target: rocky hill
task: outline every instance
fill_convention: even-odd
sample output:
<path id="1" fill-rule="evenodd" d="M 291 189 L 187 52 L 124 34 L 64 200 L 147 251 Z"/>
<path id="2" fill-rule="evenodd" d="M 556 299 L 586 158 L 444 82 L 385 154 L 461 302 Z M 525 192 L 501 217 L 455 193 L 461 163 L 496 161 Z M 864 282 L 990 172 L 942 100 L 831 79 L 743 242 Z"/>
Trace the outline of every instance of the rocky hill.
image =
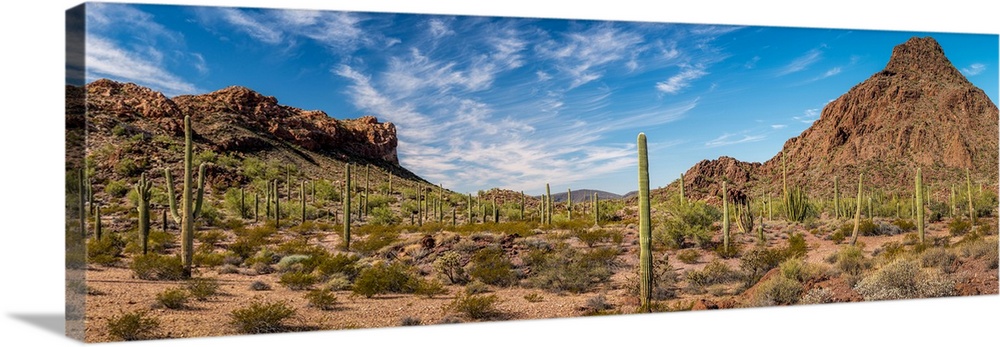
<path id="1" fill-rule="evenodd" d="M 939 44 L 931 37 L 920 38 L 914 37 L 894 48 L 886 67 L 825 106 L 818 120 L 800 135 L 786 141 L 782 151 L 764 163 L 745 163 L 726 157 L 699 163 L 684 173 L 686 189 L 695 198 L 718 195 L 720 178 L 726 177 L 734 188 L 761 193 L 765 190 L 777 193 L 781 186 L 783 152 L 786 157 L 789 183 L 805 187 L 811 195 L 827 195 L 832 192 L 834 176 L 841 178 L 841 192 L 848 192 L 843 182 L 856 182 L 859 173 L 864 173 L 866 185 L 888 191 L 902 192 L 912 189 L 916 168 L 921 168 L 926 182 L 938 182 L 936 194 L 942 194 L 946 186 L 964 182 L 965 169 L 971 169 L 972 180 L 994 187 L 998 178 L 998 108 L 983 91 L 968 81 L 950 62 Z M 670 184 L 669 194 L 676 194 L 676 184 Z M 660 195 L 668 194 L 666 189 Z"/>
<path id="2" fill-rule="evenodd" d="M 139 85 L 102 79 L 89 83 L 83 88 L 67 86 L 67 94 L 86 93 L 86 124 L 88 132 L 88 152 L 99 177 L 122 179 L 132 176 L 138 171 L 167 167 L 178 168 L 181 160 L 179 147 L 183 145 L 183 116 L 191 116 L 196 150 L 207 158 L 215 154 L 239 161 L 251 157 L 271 162 L 289 164 L 305 176 L 338 179 L 343 171 L 343 162 L 372 165 L 405 179 L 421 180 L 417 176 L 398 165 L 396 128 L 391 122 L 380 123 L 373 115 L 352 119 L 335 119 L 321 111 L 309 111 L 279 104 L 275 97 L 262 95 L 248 88 L 235 86 L 200 95 L 183 95 L 168 99 L 161 93 Z M 209 182 L 232 184 L 242 176 L 235 173 L 242 168 L 220 165 L 209 170 Z M 76 118 L 67 120 L 67 129 L 82 126 L 84 122 Z"/>

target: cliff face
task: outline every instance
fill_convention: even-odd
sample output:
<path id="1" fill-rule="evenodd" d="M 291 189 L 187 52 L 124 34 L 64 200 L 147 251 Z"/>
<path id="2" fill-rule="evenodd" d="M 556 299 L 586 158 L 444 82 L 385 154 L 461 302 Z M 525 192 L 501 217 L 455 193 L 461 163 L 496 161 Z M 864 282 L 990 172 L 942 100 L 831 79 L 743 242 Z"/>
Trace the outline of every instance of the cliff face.
<path id="1" fill-rule="evenodd" d="M 998 109 L 982 90 L 970 83 L 948 60 L 939 44 L 932 38 L 914 38 L 895 47 L 886 67 L 825 106 L 818 120 L 800 135 L 787 141 L 782 150 L 786 157 L 789 183 L 803 186 L 812 194 L 826 194 L 833 190 L 833 176 L 839 176 L 842 182 L 850 182 L 863 172 L 865 184 L 889 191 L 912 187 L 916 168 L 922 168 L 925 181 L 962 182 L 966 168 L 970 168 L 974 180 L 987 181 L 991 186 L 998 180 Z M 725 176 L 736 189 L 764 187 L 773 192 L 780 190 L 782 173 L 782 152 L 762 164 L 744 163 L 724 157 L 714 161 L 705 161 L 688 170 L 684 178 L 690 192 L 712 195 L 718 193 L 717 182 Z"/>
<path id="2" fill-rule="evenodd" d="M 262 95 L 248 88 L 236 86 L 201 95 L 184 95 L 169 99 L 160 93 L 138 85 L 99 79 L 87 85 L 87 113 L 93 117 L 108 116 L 116 119 L 115 124 L 121 123 L 150 133 L 178 136 L 183 134 L 183 117 L 190 114 L 199 137 L 218 151 L 252 152 L 274 146 L 270 140 L 280 140 L 307 150 L 322 153 L 338 153 L 367 160 L 383 161 L 398 166 L 396 129 L 392 123 L 379 123 L 375 117 L 367 116 L 351 120 L 336 120 L 321 111 L 309 111 L 278 104 L 277 98 Z M 102 122 L 97 122 L 98 131 Z"/>

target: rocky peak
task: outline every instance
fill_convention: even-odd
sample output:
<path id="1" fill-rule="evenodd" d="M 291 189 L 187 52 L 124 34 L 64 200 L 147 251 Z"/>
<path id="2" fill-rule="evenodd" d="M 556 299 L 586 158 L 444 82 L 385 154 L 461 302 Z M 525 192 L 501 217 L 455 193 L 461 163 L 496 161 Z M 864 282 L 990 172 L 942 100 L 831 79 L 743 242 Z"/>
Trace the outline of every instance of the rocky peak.
<path id="1" fill-rule="evenodd" d="M 964 76 L 954 67 L 945 55 L 943 49 L 936 40 L 930 37 L 912 37 L 904 43 L 894 47 L 892 54 L 883 72 L 892 75 L 899 74 L 911 79 L 920 77 L 927 78 L 954 80 L 965 80 Z"/>

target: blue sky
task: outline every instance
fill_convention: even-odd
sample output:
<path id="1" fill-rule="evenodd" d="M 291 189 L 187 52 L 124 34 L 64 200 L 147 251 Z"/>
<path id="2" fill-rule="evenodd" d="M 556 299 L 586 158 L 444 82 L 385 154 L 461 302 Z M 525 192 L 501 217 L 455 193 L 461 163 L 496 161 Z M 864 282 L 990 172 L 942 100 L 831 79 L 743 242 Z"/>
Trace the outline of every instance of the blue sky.
<path id="1" fill-rule="evenodd" d="M 934 36 L 956 67 L 995 102 L 998 98 L 998 37 L 992 35 L 619 22 L 290 10 L 274 10 L 146 5 L 89 4 L 87 40 L 87 81 L 103 78 L 139 83 L 171 96 L 209 92 L 237 84 L 277 97 L 280 103 L 309 110 L 321 110 L 338 119 L 372 115 L 398 126 L 400 164 L 427 179 L 463 193 L 497 186 L 538 195 L 551 182 L 553 191 L 588 188 L 623 193 L 636 189 L 636 134 L 646 132 L 650 146 L 651 186 L 665 186 L 698 161 L 726 155 L 745 161 L 764 161 L 773 156 L 787 139 L 798 135 L 818 118 L 824 105 L 883 68 L 894 46 L 913 36 Z"/>

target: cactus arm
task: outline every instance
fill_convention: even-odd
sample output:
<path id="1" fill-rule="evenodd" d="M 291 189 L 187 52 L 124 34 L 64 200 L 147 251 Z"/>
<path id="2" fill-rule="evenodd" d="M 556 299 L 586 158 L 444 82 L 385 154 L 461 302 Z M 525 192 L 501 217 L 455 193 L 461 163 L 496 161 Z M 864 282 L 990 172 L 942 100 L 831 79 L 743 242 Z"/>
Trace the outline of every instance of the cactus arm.
<path id="1" fill-rule="evenodd" d="M 729 214 L 728 201 L 728 195 L 726 183 L 723 179 L 722 185 L 723 197 L 723 243 L 724 251 L 728 253 L 729 249 L 730 233 Z"/>
<path id="2" fill-rule="evenodd" d="M 916 192 L 917 209 L 916 213 L 917 217 L 917 224 L 919 240 L 920 243 L 923 244 L 925 240 L 924 219 L 924 213 L 923 208 L 924 204 L 923 199 L 924 201 L 922 182 L 922 176 L 921 169 L 919 168 L 917 169 L 915 186 Z"/>
<path id="3" fill-rule="evenodd" d="M 175 192 L 172 177 L 169 169 L 164 169 L 165 173 L 167 189 L 168 201 L 169 208 L 171 217 L 173 218 L 176 223 L 181 223 L 182 221 L 181 215 L 179 214 L 177 205 Z"/>
<path id="4" fill-rule="evenodd" d="M 204 188 L 205 169 L 206 165 L 204 162 L 199 165 L 199 173 L 198 173 L 196 197 L 194 203 L 194 208 L 192 216 L 194 218 L 199 218 L 203 200 Z"/>
<path id="5" fill-rule="evenodd" d="M 856 205 L 855 221 L 851 239 L 850 245 L 854 246 L 857 242 L 858 234 L 860 223 L 860 218 L 862 202 L 861 200 L 862 192 L 862 174 L 859 174 L 858 192 L 857 196 Z"/>

